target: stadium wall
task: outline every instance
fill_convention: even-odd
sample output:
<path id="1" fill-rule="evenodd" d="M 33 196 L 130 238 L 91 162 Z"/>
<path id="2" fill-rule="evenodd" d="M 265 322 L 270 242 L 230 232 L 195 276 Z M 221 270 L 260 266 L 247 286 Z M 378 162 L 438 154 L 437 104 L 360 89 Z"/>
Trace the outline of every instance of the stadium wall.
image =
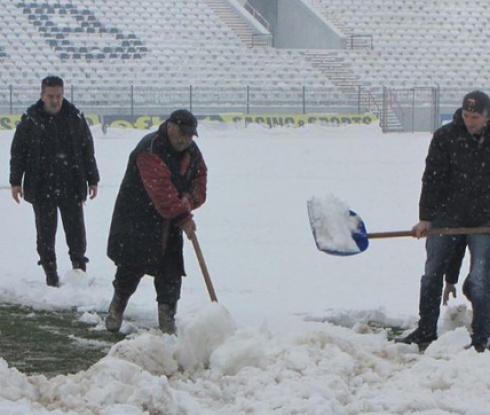
<path id="1" fill-rule="evenodd" d="M 342 35 L 332 27 L 329 24 L 324 17 L 301 0 L 249 0 L 249 2 L 254 8 L 260 12 L 271 25 L 271 30 L 274 40 L 273 44 L 275 48 L 308 49 L 337 49 L 342 48 Z"/>

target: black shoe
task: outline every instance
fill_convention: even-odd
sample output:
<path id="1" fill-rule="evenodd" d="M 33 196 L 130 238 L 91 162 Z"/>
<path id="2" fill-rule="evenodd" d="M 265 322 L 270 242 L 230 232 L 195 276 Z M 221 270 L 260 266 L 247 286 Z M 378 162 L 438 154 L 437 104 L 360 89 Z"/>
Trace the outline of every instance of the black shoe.
<path id="1" fill-rule="evenodd" d="M 396 338 L 394 343 L 412 344 L 416 344 L 420 347 L 427 347 L 431 343 L 437 339 L 437 335 L 434 333 L 429 333 L 425 332 L 419 328 L 418 328 L 405 337 Z"/>
<path id="2" fill-rule="evenodd" d="M 488 342 L 480 342 L 472 341 L 469 345 L 465 346 L 465 349 L 469 349 L 472 347 L 474 348 L 477 353 L 483 353 L 487 348 L 487 346 Z"/>
<path id="3" fill-rule="evenodd" d="M 158 313 L 159 327 L 162 332 L 168 334 L 172 335 L 176 333 L 175 317 L 176 311 L 176 305 L 172 306 L 165 304 L 158 304 Z"/>
<path id="4" fill-rule="evenodd" d="M 47 275 L 46 278 L 46 282 L 48 286 L 55 287 L 59 287 L 59 278 L 57 274 L 53 274 L 55 275 Z"/>
<path id="5" fill-rule="evenodd" d="M 115 291 L 105 320 L 105 325 L 107 330 L 111 332 L 117 332 L 120 330 L 123 320 L 123 315 L 129 299 L 122 297 L 118 294 Z"/>
<path id="6" fill-rule="evenodd" d="M 49 262 L 51 263 L 42 264 L 42 266 L 45 272 L 46 278 L 46 283 L 48 286 L 55 287 L 59 287 L 59 276 L 58 276 L 56 263 L 52 262 Z"/>
<path id="7" fill-rule="evenodd" d="M 83 260 L 72 260 L 72 269 L 79 269 L 83 271 L 84 272 L 86 272 L 86 264 L 88 261 L 88 259 L 86 258 L 81 259 Z"/>

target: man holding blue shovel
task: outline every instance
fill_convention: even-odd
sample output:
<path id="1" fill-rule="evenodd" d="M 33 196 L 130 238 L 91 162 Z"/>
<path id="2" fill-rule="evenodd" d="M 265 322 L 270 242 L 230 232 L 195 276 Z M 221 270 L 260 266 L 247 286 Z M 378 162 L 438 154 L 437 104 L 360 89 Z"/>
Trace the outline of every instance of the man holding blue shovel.
<path id="1" fill-rule="evenodd" d="M 424 274 L 421 278 L 418 327 L 407 336 L 396 340 L 401 343 L 416 344 L 424 348 L 437 338 L 437 323 L 439 315 L 445 271 L 457 244 L 466 237 L 471 257 L 470 272 L 464 285 L 463 292 L 472 303 L 473 313 L 471 343 L 468 348 L 472 347 L 478 352 L 483 352 L 487 347 L 490 334 L 490 234 L 447 235 L 427 234 L 430 228 L 454 228 L 461 227 L 474 228 L 490 225 L 490 98 L 482 91 L 472 91 L 465 96 L 461 107 L 455 112 L 452 122 L 440 128 L 435 132 L 430 145 L 423 177 L 419 208 L 419 222 L 413 227 L 413 232 L 416 237 L 427 236 L 426 248 L 427 256 Z"/>

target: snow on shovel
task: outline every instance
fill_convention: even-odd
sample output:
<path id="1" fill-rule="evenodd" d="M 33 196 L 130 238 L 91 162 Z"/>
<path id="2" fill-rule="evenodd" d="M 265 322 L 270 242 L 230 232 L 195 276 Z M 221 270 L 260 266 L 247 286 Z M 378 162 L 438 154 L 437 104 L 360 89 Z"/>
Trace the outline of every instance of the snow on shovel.
<path id="1" fill-rule="evenodd" d="M 345 256 L 357 254 L 367 249 L 369 243 L 364 225 L 359 216 L 348 208 L 346 204 L 336 198 L 332 197 L 321 199 L 314 197 L 307 202 L 308 213 L 310 224 L 317 247 L 321 251 L 332 254 Z"/>
<path id="2" fill-rule="evenodd" d="M 334 197 L 331 196 L 323 200 L 315 197 L 311 198 L 307 203 L 308 213 L 310 224 L 317 248 L 321 251 L 329 254 L 341 256 L 347 256 L 357 254 L 366 250 L 369 245 L 369 239 L 387 238 L 396 237 L 415 237 L 414 233 L 410 230 L 372 233 L 367 233 L 364 223 L 360 217 L 348 207 L 345 203 Z M 477 234 L 486 234 L 490 233 L 490 227 L 475 227 L 471 228 L 433 228 L 428 230 L 426 234 L 435 235 L 454 235 Z"/>

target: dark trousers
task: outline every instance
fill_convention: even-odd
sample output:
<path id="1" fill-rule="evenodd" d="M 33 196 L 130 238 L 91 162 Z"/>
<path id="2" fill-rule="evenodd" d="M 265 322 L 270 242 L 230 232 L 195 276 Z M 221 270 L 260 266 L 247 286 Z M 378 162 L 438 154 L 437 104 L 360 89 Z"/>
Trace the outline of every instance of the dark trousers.
<path id="1" fill-rule="evenodd" d="M 446 236 L 430 235 L 427 239 L 426 245 L 427 251 L 427 258 L 425 266 L 425 272 L 421 279 L 419 309 L 419 327 L 426 333 L 436 333 L 443 287 L 443 276 L 455 248 L 465 236 Z M 470 272 L 464 284 L 464 293 L 471 301 L 473 310 L 472 331 L 472 341 L 479 344 L 485 344 L 490 335 L 490 235 L 483 234 L 481 235 L 470 235 L 466 236 L 471 258 L 470 267 Z"/>
<path id="2" fill-rule="evenodd" d="M 419 303 L 419 315 L 420 317 L 419 326 L 425 333 L 436 334 L 437 330 L 437 323 L 440 312 L 440 305 L 442 297 L 444 274 L 452 257 L 455 248 L 464 236 L 450 236 L 428 235 L 426 242 L 427 257 L 425 265 L 425 272 L 421 279 Z"/>
<path id="3" fill-rule="evenodd" d="M 157 299 L 158 304 L 165 304 L 174 308 L 180 298 L 182 283 L 182 277 L 180 273 L 167 266 L 163 266 L 161 270 L 154 275 L 154 285 L 157 295 Z M 125 265 L 118 266 L 113 284 L 115 291 L 119 296 L 126 300 L 135 292 L 141 279 L 146 273 L 140 269 Z"/>
<path id="4" fill-rule="evenodd" d="M 466 237 L 462 237 L 457 240 L 455 245 L 453 253 L 450 258 L 448 264 L 445 274 L 445 282 L 452 284 L 458 284 L 459 276 L 462 264 L 466 251 L 467 246 L 467 242 Z"/>
<path id="5" fill-rule="evenodd" d="M 44 265 L 47 264 L 56 263 L 55 243 L 58 220 L 58 209 L 60 212 L 65 234 L 65 238 L 69 249 L 69 255 L 72 262 L 77 261 L 85 261 L 86 244 L 86 234 L 83 210 L 83 203 L 73 198 L 65 198 L 47 197 L 33 203 L 37 235 L 37 251 L 40 257 L 40 264 Z"/>

